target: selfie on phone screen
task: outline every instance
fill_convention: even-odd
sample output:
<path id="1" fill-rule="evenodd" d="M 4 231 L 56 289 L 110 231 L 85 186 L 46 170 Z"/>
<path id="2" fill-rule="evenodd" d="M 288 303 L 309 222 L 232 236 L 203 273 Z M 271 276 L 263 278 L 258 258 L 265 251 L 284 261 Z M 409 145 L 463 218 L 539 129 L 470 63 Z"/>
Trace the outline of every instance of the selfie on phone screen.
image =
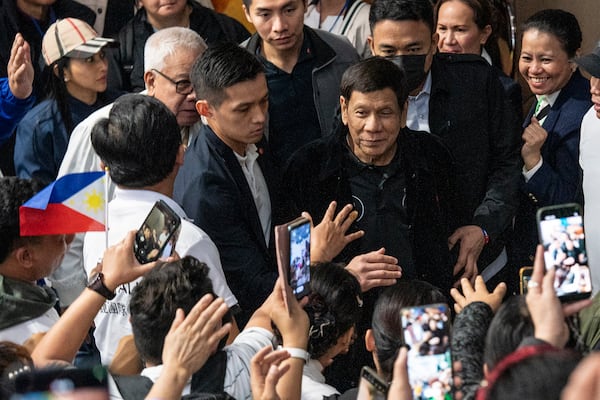
<path id="1" fill-rule="evenodd" d="M 428 399 L 439 399 L 443 400 L 452 399 L 452 373 L 450 345 L 450 323 L 447 304 L 435 304 L 425 306 L 405 308 L 402 312 L 402 321 L 405 344 L 409 346 L 408 357 L 408 370 L 409 380 L 415 400 Z"/>
<path id="2" fill-rule="evenodd" d="M 300 295 L 308 293 L 308 286 L 310 279 L 310 222 L 306 221 L 299 225 L 290 227 L 289 235 L 290 241 L 290 285 L 296 297 L 300 297 Z"/>

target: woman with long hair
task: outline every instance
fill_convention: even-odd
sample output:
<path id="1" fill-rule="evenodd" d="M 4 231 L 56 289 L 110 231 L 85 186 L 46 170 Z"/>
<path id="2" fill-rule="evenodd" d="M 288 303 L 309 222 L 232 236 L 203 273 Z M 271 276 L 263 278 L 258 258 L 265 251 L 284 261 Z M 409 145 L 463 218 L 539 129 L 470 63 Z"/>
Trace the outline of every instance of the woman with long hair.
<path id="1" fill-rule="evenodd" d="M 14 162 L 17 175 L 23 178 L 35 178 L 47 184 L 55 179 L 67 146 L 70 135 L 75 126 L 93 112 L 116 98 L 115 94 L 106 92 L 107 84 L 107 62 L 103 47 L 115 45 L 115 41 L 99 37 L 89 25 L 78 19 L 66 18 L 51 25 L 44 36 L 42 43 L 42 51 L 48 74 L 47 98 L 27 113 L 17 128 Z"/>

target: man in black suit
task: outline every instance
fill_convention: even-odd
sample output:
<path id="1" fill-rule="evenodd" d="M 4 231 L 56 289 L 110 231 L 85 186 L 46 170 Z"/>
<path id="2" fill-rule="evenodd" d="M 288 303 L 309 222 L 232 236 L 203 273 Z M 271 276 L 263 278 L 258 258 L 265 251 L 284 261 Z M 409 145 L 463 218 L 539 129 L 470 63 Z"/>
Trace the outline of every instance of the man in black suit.
<path id="1" fill-rule="evenodd" d="M 436 54 L 437 34 L 434 28 L 432 3 L 427 0 L 378 0 L 373 3 L 370 13 L 371 36 L 369 41 L 373 54 L 391 58 L 403 66 L 406 72 L 410 91 L 408 106 L 407 126 L 412 130 L 429 132 L 440 137 L 452 153 L 454 160 L 453 178 L 454 196 L 449 200 L 451 212 L 449 223 L 452 233 L 448 239 L 448 246 L 455 251 L 456 260 L 453 273 L 456 279 L 463 277 L 473 280 L 480 273 L 487 280 L 496 275 L 506 263 L 504 240 L 515 212 L 520 169 L 519 150 L 519 122 L 508 102 L 496 72 L 481 57 L 464 54 Z"/>

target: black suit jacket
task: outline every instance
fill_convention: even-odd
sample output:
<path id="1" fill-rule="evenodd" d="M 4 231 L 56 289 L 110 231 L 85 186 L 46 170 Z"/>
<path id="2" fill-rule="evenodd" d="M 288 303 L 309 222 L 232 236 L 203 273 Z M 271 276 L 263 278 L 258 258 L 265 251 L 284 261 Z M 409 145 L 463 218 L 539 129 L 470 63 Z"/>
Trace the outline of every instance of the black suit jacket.
<path id="1" fill-rule="evenodd" d="M 238 324 L 242 327 L 255 310 L 261 305 L 271 292 L 278 275 L 274 252 L 274 241 L 272 236 L 269 244 L 266 243 L 258 214 L 253 197 L 240 165 L 232 150 L 208 127 L 204 126 L 199 134 L 192 142 L 186 152 L 184 164 L 178 174 L 175 184 L 174 199 L 182 206 L 189 217 L 210 236 L 219 250 L 222 266 L 229 286 L 237 298 L 242 311 L 237 317 Z M 271 162 L 262 143 L 258 145 L 260 154 L 258 161 L 268 186 L 273 187 L 275 179 Z M 272 206 L 277 205 L 272 195 L 271 202 Z"/>
<path id="2" fill-rule="evenodd" d="M 479 259 L 479 267 L 483 268 L 496 258 L 504 246 L 504 237 L 510 226 L 518 204 L 517 199 L 521 165 L 520 150 L 520 131 L 519 122 L 500 82 L 497 74 L 489 64 L 479 56 L 464 54 L 436 54 L 431 67 L 432 83 L 429 112 L 430 132 L 439 136 L 451 151 L 455 162 L 454 181 L 454 195 L 451 201 L 450 226 L 452 230 L 465 225 L 479 225 L 487 231 L 491 241 L 484 249 Z"/>

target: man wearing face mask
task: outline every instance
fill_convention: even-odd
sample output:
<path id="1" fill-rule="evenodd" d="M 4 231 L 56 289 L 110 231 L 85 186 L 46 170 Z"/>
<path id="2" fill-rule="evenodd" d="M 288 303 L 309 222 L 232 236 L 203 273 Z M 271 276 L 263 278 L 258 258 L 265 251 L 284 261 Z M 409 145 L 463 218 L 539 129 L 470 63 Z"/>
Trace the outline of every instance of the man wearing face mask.
<path id="1" fill-rule="evenodd" d="M 388 57 L 402 66 L 406 72 L 410 95 L 408 101 L 407 127 L 413 130 L 429 132 L 439 137 L 450 150 L 454 159 L 452 174 L 453 194 L 449 201 L 450 213 L 448 222 L 452 232 L 448 239 L 448 247 L 454 252 L 453 273 L 455 281 L 465 277 L 473 281 L 481 273 L 486 281 L 493 277 L 504 278 L 503 274 L 497 275 L 506 263 L 504 240 L 515 212 L 520 169 L 519 150 L 519 123 L 508 103 L 496 72 L 480 57 L 466 54 L 436 54 L 437 34 L 434 28 L 433 9 L 429 0 L 378 0 L 373 3 L 370 13 L 371 36 L 369 41 L 373 55 Z M 503 271 L 508 278 L 517 272 Z"/>

